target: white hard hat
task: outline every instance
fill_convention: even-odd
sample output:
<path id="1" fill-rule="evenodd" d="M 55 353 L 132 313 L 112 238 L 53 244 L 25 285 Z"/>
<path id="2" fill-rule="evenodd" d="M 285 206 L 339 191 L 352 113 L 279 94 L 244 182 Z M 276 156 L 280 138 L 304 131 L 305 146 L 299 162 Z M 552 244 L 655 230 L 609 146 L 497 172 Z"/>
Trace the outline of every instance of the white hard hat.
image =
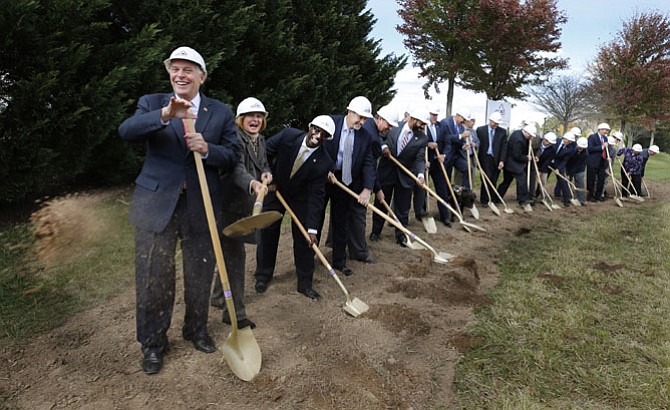
<path id="1" fill-rule="evenodd" d="M 435 106 L 432 106 L 430 109 L 430 114 L 439 115 L 439 107 Z"/>
<path id="2" fill-rule="evenodd" d="M 575 141 L 576 138 L 574 133 L 570 132 L 565 132 L 562 138 L 572 142 L 576 142 Z"/>
<path id="3" fill-rule="evenodd" d="M 570 129 L 570 132 L 574 134 L 577 137 L 581 136 L 582 132 L 580 128 L 576 127 L 574 127 Z"/>
<path id="4" fill-rule="evenodd" d="M 333 120 L 330 116 L 326 115 L 319 115 L 310 122 L 309 126 L 313 125 L 318 127 L 330 134 L 330 137 L 325 139 L 332 140 L 335 130 L 335 124 Z"/>
<path id="5" fill-rule="evenodd" d="M 268 114 L 264 106 L 261 101 L 253 97 L 249 97 L 240 102 L 237 108 L 236 116 L 238 116 L 249 113 L 258 112 L 264 115 Z"/>
<path id="6" fill-rule="evenodd" d="M 577 139 L 577 146 L 581 148 L 586 149 L 588 146 L 588 141 L 586 137 L 581 137 Z"/>
<path id="7" fill-rule="evenodd" d="M 623 138 L 623 133 L 620 132 L 620 131 L 616 131 L 611 134 L 615 139 L 617 139 L 621 141 Z"/>
<path id="8" fill-rule="evenodd" d="M 366 97 L 362 96 L 357 96 L 352 99 L 348 105 L 347 109 L 352 111 L 362 117 L 368 118 L 372 118 L 372 107 L 370 101 Z"/>
<path id="9" fill-rule="evenodd" d="M 377 115 L 387 121 L 389 125 L 393 127 L 397 127 L 398 126 L 397 119 L 397 113 L 387 105 L 382 107 L 377 111 Z"/>
<path id="10" fill-rule="evenodd" d="M 420 105 L 416 105 L 412 107 L 408 110 L 410 117 L 414 118 L 423 122 L 426 124 L 430 124 L 430 115 L 429 110 L 425 108 Z"/>
<path id="11" fill-rule="evenodd" d="M 612 136 L 608 136 L 608 140 L 607 143 L 611 145 L 615 145 L 617 144 L 617 140 Z"/>
<path id="12" fill-rule="evenodd" d="M 531 137 L 535 137 L 537 135 L 537 131 L 536 126 L 532 124 L 529 124 L 523 127 L 523 131 L 527 132 Z"/>
<path id="13" fill-rule="evenodd" d="M 466 112 L 463 116 L 462 114 L 463 118 L 467 121 L 471 121 L 470 120 L 474 119 L 474 117 L 471 112 Z"/>
<path id="14" fill-rule="evenodd" d="M 549 132 L 545 134 L 543 138 L 549 142 L 551 145 L 556 144 L 557 140 L 557 138 L 556 134 L 552 132 Z"/>
<path id="15" fill-rule="evenodd" d="M 189 47 L 183 46 L 178 48 L 173 51 L 168 59 L 164 60 L 164 64 L 167 70 L 170 71 L 170 65 L 172 60 L 184 60 L 192 62 L 198 65 L 202 69 L 206 77 L 207 73 L 205 62 L 202 56 L 195 50 Z"/>
<path id="16" fill-rule="evenodd" d="M 496 111 L 491 114 L 488 119 L 491 121 L 492 121 L 497 124 L 501 124 L 503 118 L 500 112 Z"/>
<path id="17" fill-rule="evenodd" d="M 654 153 L 658 153 L 660 150 L 658 146 L 656 145 L 652 145 L 649 147 L 649 151 Z"/>
<path id="18" fill-rule="evenodd" d="M 611 130 L 610 126 L 606 123 L 600 123 L 597 128 L 598 130 L 602 129 Z"/>
<path id="19" fill-rule="evenodd" d="M 643 150 L 641 144 L 634 144 L 632 148 L 634 152 L 640 153 Z"/>

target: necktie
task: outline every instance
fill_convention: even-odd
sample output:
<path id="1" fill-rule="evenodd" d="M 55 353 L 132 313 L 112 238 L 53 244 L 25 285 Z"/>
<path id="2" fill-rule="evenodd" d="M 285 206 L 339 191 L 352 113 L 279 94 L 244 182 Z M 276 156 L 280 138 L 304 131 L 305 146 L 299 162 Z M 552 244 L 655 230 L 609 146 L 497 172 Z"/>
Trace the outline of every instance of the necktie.
<path id="1" fill-rule="evenodd" d="M 559 153 L 563 146 L 562 142 L 561 145 L 560 143 L 557 149 L 556 152 L 557 155 Z"/>
<path id="2" fill-rule="evenodd" d="M 409 130 L 407 131 L 406 131 L 402 138 L 398 147 L 398 155 L 401 153 L 404 148 L 408 143 L 412 134 L 412 132 L 413 131 Z"/>
<path id="3" fill-rule="evenodd" d="M 601 137 L 601 143 L 603 147 L 602 156 L 603 159 L 607 159 L 607 155 L 606 150 L 607 148 L 604 147 L 604 145 L 606 141 L 604 137 Z"/>
<path id="4" fill-rule="evenodd" d="M 493 156 L 493 139 L 495 130 L 492 127 L 489 131 L 489 145 L 487 151 L 487 155 Z"/>
<path id="5" fill-rule="evenodd" d="M 436 142 L 436 133 L 435 124 L 432 123 L 430 126 L 431 136 L 434 142 Z"/>
<path id="6" fill-rule="evenodd" d="M 343 142 L 344 146 L 343 147 L 342 172 L 342 181 L 345 185 L 349 185 L 352 181 L 352 177 L 351 170 L 353 150 L 354 137 L 350 128 L 346 134 L 346 138 Z"/>
<path id="7" fill-rule="evenodd" d="M 308 147 L 303 145 L 298 153 L 298 154 L 295 159 L 291 172 L 290 177 L 292 178 L 304 162 L 303 160 L 304 154 L 308 151 Z"/>

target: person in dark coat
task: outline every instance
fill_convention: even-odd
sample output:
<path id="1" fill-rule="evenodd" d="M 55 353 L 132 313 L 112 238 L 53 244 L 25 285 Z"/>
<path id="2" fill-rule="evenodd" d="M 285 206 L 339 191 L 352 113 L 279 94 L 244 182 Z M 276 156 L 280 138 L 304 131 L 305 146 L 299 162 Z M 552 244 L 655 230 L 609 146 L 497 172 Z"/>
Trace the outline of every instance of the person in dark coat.
<path id="1" fill-rule="evenodd" d="M 502 115 L 498 112 L 494 112 L 489 117 L 488 125 L 477 128 L 477 136 L 480 142 L 480 147 L 478 152 L 478 156 L 482 170 L 488 177 L 493 185 L 496 187 L 500 172 L 504 166 L 504 162 L 507 156 L 507 131 L 499 126 L 502 120 Z M 480 199 L 482 206 L 487 207 L 490 200 L 484 187 L 483 176 L 480 192 Z"/>
<path id="2" fill-rule="evenodd" d="M 627 198 L 630 195 L 640 195 L 642 191 L 642 171 L 643 167 L 642 146 L 639 144 L 634 144 L 632 148 L 623 148 L 618 150 L 616 156 L 624 156 L 622 167 L 620 171 L 622 183 L 625 189 L 623 190 L 622 195 Z"/>
<path id="3" fill-rule="evenodd" d="M 531 211 L 530 205 L 532 203 L 528 187 L 527 172 L 531 171 L 528 166 L 530 164 L 529 151 L 530 141 L 537 133 L 536 127 L 530 124 L 523 127 L 523 129 L 514 131 L 509 137 L 507 153 L 504 169 L 504 177 L 502 182 L 497 188 L 501 197 L 504 197 L 512 181 L 516 179 L 517 201 L 526 211 Z M 531 187 L 535 178 L 531 173 Z"/>
<path id="4" fill-rule="evenodd" d="M 333 161 L 322 146 L 325 140 L 331 138 L 335 131 L 335 124 L 330 116 L 320 115 L 313 119 L 307 132 L 292 128 L 286 128 L 268 139 L 266 143 L 266 151 L 273 174 L 273 184 L 263 203 L 263 211 L 278 211 L 283 215 L 286 211 L 274 192 L 279 191 L 308 232 L 310 240 L 306 240 L 296 224 L 292 221 L 292 232 L 294 257 L 297 279 L 297 291 L 310 299 L 320 299 L 320 295 L 313 287 L 313 275 L 315 267 L 313 245 L 318 243 L 318 237 L 324 205 L 327 176 L 332 167 Z M 281 219 L 261 230 L 257 251 L 257 259 L 255 292 L 264 293 L 273 277 L 281 229 Z"/>
<path id="5" fill-rule="evenodd" d="M 571 131 L 564 134 L 561 142 L 556 144 L 556 148 L 554 157 L 552 161 L 551 167 L 558 173 L 564 177 L 567 177 L 566 165 L 569 160 L 576 151 L 575 140 L 575 135 Z M 562 198 L 563 204 L 566 208 L 570 206 L 571 193 L 566 180 L 557 175 L 557 187 L 555 193 Z"/>
<path id="6" fill-rule="evenodd" d="M 605 201 L 603 196 L 607 174 L 609 171 L 609 165 L 606 151 L 608 146 L 607 136 L 610 130 L 610 126 L 606 123 L 602 123 L 598 125 L 598 131 L 588 137 L 588 147 L 587 149 L 589 154 L 587 162 L 587 182 L 588 200 L 592 202 L 601 201 Z"/>
<path id="7" fill-rule="evenodd" d="M 421 108 L 416 107 L 410 109 L 408 121 L 400 124 L 397 128 L 392 129 L 387 136 L 386 144 L 382 146 L 382 155 L 377 168 L 377 174 L 380 179 L 385 198 L 388 202 L 393 201 L 396 215 L 403 225 L 407 226 L 412 197 L 412 189 L 415 184 L 415 180 L 407 174 L 388 157 L 393 156 L 418 179 L 420 185 L 425 183 L 424 175 L 425 167 L 425 151 L 428 139 L 423 130 L 426 124 L 430 121 L 428 111 Z M 374 214 L 371 238 L 378 238 L 383 228 L 384 219 Z M 396 229 L 396 242 L 403 247 L 407 246 L 406 238 L 402 230 Z"/>
<path id="8" fill-rule="evenodd" d="M 268 191 L 261 181 L 272 182 L 272 174 L 267 160 L 265 138 L 261 133 L 267 125 L 267 112 L 262 102 L 250 96 L 239 103 L 236 115 L 237 135 L 242 147 L 241 159 L 233 171 L 221 174 L 222 189 L 226 194 L 223 199 L 222 208 L 222 225 L 225 227 L 251 215 L 257 197 L 262 190 Z M 225 265 L 234 303 L 239 329 L 249 326 L 253 329 L 257 326 L 247 318 L 244 300 L 246 261 L 245 243 L 255 244 L 258 231 L 242 237 L 228 237 L 221 234 L 221 242 Z M 223 323 L 231 324 L 231 320 L 225 304 L 224 293 L 218 271 L 214 278 L 214 286 L 210 301 L 213 306 L 223 308 Z"/>
<path id="9" fill-rule="evenodd" d="M 185 315 L 182 330 L 183 339 L 191 341 L 196 349 L 210 354 L 217 349 L 207 330 L 210 290 L 215 261 L 213 247 L 194 158 L 194 152 L 202 156 L 206 179 L 215 215 L 219 217 L 222 199 L 219 176 L 219 171 L 228 172 L 236 166 L 240 156 L 232 111 L 230 107 L 201 93 L 200 88 L 207 76 L 206 65 L 201 55 L 190 47 L 178 47 L 164 62 L 173 89 L 172 93 L 143 95 L 139 100 L 135 113 L 119 126 L 119 135 L 123 140 L 146 143 L 146 155 L 142 169 L 137 179 L 129 214 L 130 221 L 135 227 L 136 304 L 137 338 L 143 353 L 142 368 L 147 375 L 159 372 L 163 365 L 163 356 L 169 346 L 167 334 L 171 322 L 176 288 L 175 259 L 177 241 L 181 239 L 183 264 Z M 184 118 L 195 119 L 195 133 L 185 132 Z"/>
<path id="10" fill-rule="evenodd" d="M 586 206 L 586 196 L 584 191 L 585 187 L 585 181 L 586 163 L 588 159 L 588 153 L 587 149 L 588 145 L 588 140 L 584 137 L 579 137 L 576 142 L 576 151 L 566 163 L 566 172 L 569 179 L 573 181 L 577 189 L 575 194 L 577 198 L 582 206 Z"/>

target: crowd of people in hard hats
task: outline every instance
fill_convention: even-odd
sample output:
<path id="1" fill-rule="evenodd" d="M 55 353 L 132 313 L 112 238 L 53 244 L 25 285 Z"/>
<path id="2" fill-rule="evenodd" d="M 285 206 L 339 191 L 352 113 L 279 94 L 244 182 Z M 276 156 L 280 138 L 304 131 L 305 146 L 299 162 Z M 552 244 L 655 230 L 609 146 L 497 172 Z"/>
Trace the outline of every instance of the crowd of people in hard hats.
<path id="1" fill-rule="evenodd" d="M 298 292 L 311 299 L 321 298 L 312 281 L 315 266 L 314 247 L 326 241 L 324 221 L 329 208 L 329 241 L 332 247 L 332 267 L 346 276 L 354 273 L 347 261 L 354 260 L 368 264 L 375 263 L 367 242 L 380 240 L 386 220 L 375 213 L 369 233 L 366 237 L 368 208 L 388 209 L 396 222 L 394 239 L 401 248 L 409 245 L 401 226 L 408 226 L 411 208 L 418 219 L 428 216 L 428 177 L 437 196 L 437 218 L 450 228 L 455 208 L 460 213 L 456 192 L 472 191 L 474 174 L 480 174 L 479 205 L 492 208 L 503 200 L 513 180 L 516 184 L 516 201 L 529 213 L 537 199 L 545 195 L 549 175 L 556 174 L 555 197 L 561 198 L 564 206 L 604 200 L 604 191 L 614 158 L 622 157 L 622 186 L 627 194 L 640 194 L 646 160 L 660 150 L 654 145 L 644 151 L 638 143 L 631 148 L 619 148 L 621 133 L 608 134 L 611 128 L 603 122 L 595 133 L 585 138 L 577 127 L 565 133 L 560 140 L 552 131 L 540 136 L 531 123 L 507 135 L 500 112 L 491 113 L 485 124 L 476 128 L 473 115 L 461 110 L 438 122 L 438 111 L 419 104 L 408 108 L 403 118 L 387 105 L 374 112 L 369 99 L 356 95 L 341 112 L 316 115 L 305 130 L 286 128 L 268 138 L 263 135 L 269 112 L 261 101 L 251 96 L 238 103 L 235 116 L 228 105 L 205 96 L 199 89 L 208 75 L 203 57 L 190 47 L 179 47 L 165 61 L 173 92 L 141 96 L 135 113 L 121 124 L 118 132 L 124 140 L 145 142 L 147 149 L 144 165 L 137 179 L 129 216 L 136 229 L 137 339 L 143 351 L 142 370 L 151 375 L 162 369 L 175 295 L 175 255 L 177 243 L 181 240 L 184 269 L 185 317 L 181 335 L 207 354 L 217 350 L 207 330 L 209 304 L 223 308 L 223 322 L 232 323 L 225 301 L 232 297 L 238 328 L 256 328 L 247 315 L 244 303 L 246 265 L 245 243 L 257 243 L 254 290 L 261 295 L 269 289 L 275 268 L 281 230 L 281 218 L 248 235 L 231 237 L 221 234 L 222 229 L 252 214 L 254 209 L 291 214 L 294 259 Z M 213 279 L 215 256 L 205 213 L 209 205 L 202 201 L 206 190 L 210 193 L 231 290 L 223 288 L 218 275 Z M 194 156 L 203 158 L 204 175 L 200 175 Z M 189 132 L 189 121 L 196 123 Z"/>

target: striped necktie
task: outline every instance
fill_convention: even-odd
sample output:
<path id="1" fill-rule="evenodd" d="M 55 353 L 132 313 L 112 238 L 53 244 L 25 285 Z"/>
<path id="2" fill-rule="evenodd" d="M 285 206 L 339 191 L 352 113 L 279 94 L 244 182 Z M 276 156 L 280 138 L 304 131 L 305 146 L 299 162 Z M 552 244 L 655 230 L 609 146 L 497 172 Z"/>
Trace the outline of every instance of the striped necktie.
<path id="1" fill-rule="evenodd" d="M 407 130 L 409 131 L 406 131 L 402 138 L 398 147 L 397 155 L 398 154 L 399 155 L 408 143 L 410 139 L 412 134 L 412 130 Z"/>

